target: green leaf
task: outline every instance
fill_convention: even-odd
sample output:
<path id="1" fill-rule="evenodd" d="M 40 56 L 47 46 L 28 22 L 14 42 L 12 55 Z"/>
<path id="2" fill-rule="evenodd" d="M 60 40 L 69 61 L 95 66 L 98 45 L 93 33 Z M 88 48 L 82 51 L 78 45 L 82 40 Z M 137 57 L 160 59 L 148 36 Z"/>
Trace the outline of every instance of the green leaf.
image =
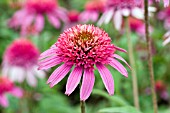
<path id="1" fill-rule="evenodd" d="M 97 89 L 94 89 L 92 93 L 94 95 L 98 95 L 106 98 L 112 103 L 116 104 L 120 106 L 126 106 L 130 104 L 127 102 L 121 97 L 117 95 L 111 96 L 107 93 Z"/>
<path id="2" fill-rule="evenodd" d="M 99 113 L 143 113 L 141 112 L 135 108 L 131 106 L 127 106 L 125 107 L 118 107 L 106 108 L 99 110 Z"/>

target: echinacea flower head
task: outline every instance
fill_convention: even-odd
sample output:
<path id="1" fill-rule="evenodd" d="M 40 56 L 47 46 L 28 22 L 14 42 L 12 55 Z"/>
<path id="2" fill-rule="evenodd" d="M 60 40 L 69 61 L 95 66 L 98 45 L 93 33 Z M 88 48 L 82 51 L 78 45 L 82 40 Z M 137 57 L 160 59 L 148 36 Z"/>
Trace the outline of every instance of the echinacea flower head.
<path id="1" fill-rule="evenodd" d="M 68 19 L 67 18 L 66 10 L 58 5 L 57 0 L 26 0 L 26 1 L 23 8 L 17 11 L 9 21 L 9 27 L 17 29 L 20 28 L 21 30 L 21 35 L 24 36 L 28 34 L 31 34 L 35 35 L 39 33 L 43 30 L 44 26 L 45 18 L 44 20 L 44 15 L 47 15 L 47 17 L 49 21 L 54 27 L 58 29 L 61 25 L 60 20 L 61 20 L 65 23 L 67 23 Z M 30 25 L 34 27 L 34 32 L 29 32 Z"/>
<path id="2" fill-rule="evenodd" d="M 135 32 L 139 34 L 140 35 L 144 36 L 145 34 L 145 24 L 143 20 L 132 17 L 127 18 L 129 19 L 129 21 L 130 29 Z"/>
<path id="3" fill-rule="evenodd" d="M 92 25 L 78 25 L 64 31 L 59 37 L 58 40 L 52 47 L 41 54 L 39 60 L 40 58 L 39 65 L 39 69 L 47 69 L 62 63 L 62 65 L 60 66 L 52 73 L 47 82 L 52 87 L 57 84 L 66 76 L 69 71 L 71 71 L 66 85 L 66 90 L 65 94 L 69 95 L 72 93 L 79 83 L 82 76 L 82 85 L 80 91 L 80 99 L 84 101 L 89 97 L 92 91 L 94 85 L 95 79 L 94 72 L 95 66 L 96 66 L 100 74 L 106 88 L 109 94 L 112 95 L 114 94 L 114 82 L 112 76 L 110 72 L 106 67 L 106 65 L 110 65 L 120 72 L 122 74 L 127 77 L 128 75 L 127 71 L 122 64 L 117 61 L 116 59 L 122 60 L 124 62 L 129 66 L 125 60 L 114 52 L 118 51 L 117 50 L 122 52 L 126 52 L 125 50 L 118 47 L 112 44 L 111 43 L 111 39 L 106 32 L 99 28 Z M 70 70 L 73 66 L 73 70 L 72 71 Z"/>
<path id="4" fill-rule="evenodd" d="M 96 22 L 98 18 L 100 13 L 103 12 L 104 12 L 104 11 L 106 7 L 106 2 L 105 1 L 107 0 L 92 0 L 88 1 L 85 5 L 85 11 L 84 11 L 81 13 L 79 18 L 80 22 L 86 23 L 90 21 L 92 22 Z"/>
<path id="5" fill-rule="evenodd" d="M 16 40 L 10 45 L 9 45 L 4 54 L 3 65 L 3 69 L 4 75 L 10 76 L 8 77 L 13 81 L 24 82 L 22 81 L 26 78 L 29 85 L 34 86 L 36 85 L 36 80 L 34 74 L 42 78 L 44 75 L 44 73 L 40 71 L 40 72 L 36 70 L 37 63 L 39 55 L 39 51 L 30 41 L 26 39 L 21 38 Z"/>
<path id="6" fill-rule="evenodd" d="M 8 93 L 14 96 L 19 98 L 22 97 L 23 93 L 21 89 L 15 86 L 13 82 L 8 79 L 8 78 L 0 76 L 0 105 L 4 107 L 7 107 L 8 105 L 8 100 L 6 96 L 7 93 L 8 95 Z"/>
<path id="7" fill-rule="evenodd" d="M 26 9 L 27 7 L 30 12 L 34 11 L 34 12 L 42 14 L 43 13 L 47 13 L 53 11 L 56 7 L 57 9 L 58 5 L 56 1 L 57 0 L 27 0 L 26 5 Z"/>

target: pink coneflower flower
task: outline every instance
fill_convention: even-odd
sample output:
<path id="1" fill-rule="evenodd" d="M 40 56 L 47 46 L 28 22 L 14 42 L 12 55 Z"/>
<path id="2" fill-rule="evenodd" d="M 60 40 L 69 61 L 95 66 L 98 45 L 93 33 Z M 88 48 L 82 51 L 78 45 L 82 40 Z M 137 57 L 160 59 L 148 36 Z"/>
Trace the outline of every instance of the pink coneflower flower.
<path id="1" fill-rule="evenodd" d="M 82 12 L 79 17 L 80 22 L 86 23 L 90 21 L 92 22 L 96 22 L 98 20 L 99 14 L 105 10 L 105 4 L 106 6 L 105 1 L 107 0 L 90 0 L 92 1 L 88 1 L 85 6 L 85 11 Z"/>
<path id="2" fill-rule="evenodd" d="M 75 10 L 72 10 L 67 13 L 68 14 L 68 18 L 69 20 L 64 27 L 64 30 L 74 26 L 78 24 L 79 22 L 79 17 L 80 13 L 79 12 Z"/>
<path id="3" fill-rule="evenodd" d="M 107 9 L 103 14 L 99 20 L 97 24 L 100 26 L 104 23 L 107 24 L 112 20 L 114 24 L 116 29 L 119 30 L 120 30 L 123 22 L 123 17 L 127 17 L 131 15 L 132 16 L 140 19 L 144 18 L 144 10 L 140 7 L 135 7 L 140 5 L 142 4 L 140 4 L 142 0 L 108 0 L 106 1 L 107 5 Z"/>
<path id="4" fill-rule="evenodd" d="M 8 105 L 8 100 L 6 96 L 6 94 L 10 94 L 16 97 L 21 98 L 23 94 L 23 91 L 19 88 L 14 85 L 13 82 L 12 82 L 8 79 L 5 77 L 0 76 L 0 105 L 4 107 L 8 107 L 9 103 Z"/>
<path id="5" fill-rule="evenodd" d="M 129 17 L 129 19 L 130 29 L 135 32 L 141 36 L 145 36 L 145 24 L 143 20 L 132 17 Z"/>
<path id="6" fill-rule="evenodd" d="M 169 96 L 168 92 L 167 91 L 167 87 L 163 81 L 160 80 L 156 81 L 155 86 L 155 88 L 157 93 L 162 99 L 167 100 L 168 100 Z"/>
<path id="7" fill-rule="evenodd" d="M 43 30 L 44 26 L 44 14 L 46 14 L 50 23 L 56 28 L 58 28 L 62 25 L 61 24 L 59 20 L 63 20 L 61 21 L 65 22 L 69 21 L 67 19 L 66 11 L 63 8 L 59 7 L 57 1 L 55 0 L 27 0 L 23 8 L 15 13 L 13 17 L 9 20 L 9 26 L 13 28 L 21 28 L 21 35 L 24 35 L 29 34 L 28 30 L 30 26 L 34 26 L 36 33 L 37 34 Z"/>
<path id="8" fill-rule="evenodd" d="M 4 75 L 10 76 L 9 77 L 12 81 L 23 82 L 25 78 L 30 86 L 36 86 L 37 81 L 35 75 L 40 78 L 43 78 L 44 76 L 44 72 L 40 71 L 37 70 L 37 62 L 39 55 L 39 50 L 28 40 L 21 38 L 16 40 L 10 45 L 9 45 L 4 54 L 3 65 L 3 71 Z"/>
<path id="9" fill-rule="evenodd" d="M 113 67 L 126 77 L 128 77 L 128 73 L 127 71 L 122 64 L 117 61 L 116 59 L 122 60 L 124 62 L 130 67 L 124 59 L 115 53 L 117 50 L 122 52 L 126 52 L 126 50 L 120 48 L 112 44 L 111 43 L 111 39 L 106 32 L 97 27 L 96 27 L 92 25 L 78 25 L 76 26 L 71 28 L 64 31 L 59 37 L 57 42 L 49 49 L 44 52 L 40 55 L 39 69 L 47 69 L 59 64 L 64 63 L 56 69 L 49 78 L 47 82 L 52 87 L 62 80 L 67 74 L 71 69 L 73 67 L 74 67 L 72 71 L 69 76 L 66 86 L 66 90 L 65 94 L 69 95 L 72 93 L 79 83 L 81 79 L 81 77 L 83 77 L 82 84 L 80 91 L 80 99 L 84 101 L 89 97 L 92 91 L 94 84 L 95 80 L 94 71 L 94 67 L 95 65 L 100 74 L 106 88 L 109 94 L 112 95 L 114 94 L 114 82 L 112 76 L 110 72 L 106 67 L 106 65 L 110 65 Z"/>

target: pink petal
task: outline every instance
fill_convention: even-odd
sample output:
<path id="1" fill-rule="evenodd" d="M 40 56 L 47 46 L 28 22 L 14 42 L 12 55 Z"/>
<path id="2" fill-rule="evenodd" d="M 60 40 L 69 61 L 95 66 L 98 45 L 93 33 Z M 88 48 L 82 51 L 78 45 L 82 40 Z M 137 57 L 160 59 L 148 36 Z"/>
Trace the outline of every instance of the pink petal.
<path id="1" fill-rule="evenodd" d="M 58 29 L 60 26 L 60 22 L 57 17 L 56 17 L 52 14 L 48 14 L 48 19 L 51 24 L 56 28 Z"/>
<path id="2" fill-rule="evenodd" d="M 2 105 L 4 107 L 8 107 L 9 103 L 8 105 L 8 101 L 5 95 L 0 95 L 0 105 Z"/>
<path id="3" fill-rule="evenodd" d="M 117 70 L 123 75 L 126 77 L 128 77 L 128 73 L 124 66 L 116 60 L 112 58 L 107 59 L 109 60 L 109 64 Z"/>
<path id="4" fill-rule="evenodd" d="M 115 24 L 115 28 L 118 30 L 120 30 L 122 25 L 122 20 L 123 22 L 122 17 L 121 11 L 116 11 L 113 19 L 113 23 Z"/>
<path id="5" fill-rule="evenodd" d="M 59 7 L 56 11 L 56 16 L 58 16 L 63 22 L 68 23 L 69 20 L 67 15 L 67 11 L 64 9 L 60 7 L 60 9 Z"/>
<path id="6" fill-rule="evenodd" d="M 16 97 L 21 98 L 23 95 L 23 90 L 21 88 L 15 87 L 9 92 L 9 93 Z"/>
<path id="7" fill-rule="evenodd" d="M 75 89 L 79 83 L 82 75 L 82 67 L 75 67 L 74 69 L 69 76 L 68 81 L 67 79 L 66 90 L 65 94 L 70 95 Z"/>
<path id="8" fill-rule="evenodd" d="M 94 11 L 92 12 L 91 13 L 90 19 L 92 22 L 96 22 L 98 18 L 99 15 L 98 12 Z"/>
<path id="9" fill-rule="evenodd" d="M 118 59 L 124 62 L 129 68 L 130 69 L 131 69 L 130 65 L 120 56 L 116 54 L 113 54 L 113 57 Z"/>
<path id="10" fill-rule="evenodd" d="M 35 19 L 35 26 L 37 31 L 40 32 L 41 32 L 44 26 L 44 19 L 43 15 L 38 14 L 36 18 Z"/>
<path id="11" fill-rule="evenodd" d="M 44 61 L 40 62 L 39 63 L 38 66 L 39 64 L 38 70 L 48 69 L 57 65 L 61 63 L 62 61 L 60 58 L 56 57 L 57 58 L 51 57 L 54 59 L 47 58 L 47 60 L 45 59 L 47 61 L 43 62 Z"/>
<path id="12" fill-rule="evenodd" d="M 169 5 L 169 0 L 164 0 L 164 7 L 168 7 Z"/>
<path id="13" fill-rule="evenodd" d="M 42 53 L 41 54 L 39 58 L 39 60 L 44 59 L 45 58 L 56 54 L 56 52 L 54 48 L 51 48 L 47 50 Z"/>
<path id="14" fill-rule="evenodd" d="M 27 71 L 27 74 L 26 79 L 28 84 L 33 87 L 36 87 L 37 83 L 37 80 L 35 76 L 31 71 Z"/>
<path id="15" fill-rule="evenodd" d="M 62 65 L 55 70 L 51 75 L 48 80 L 47 83 L 50 83 L 50 87 L 52 87 L 62 80 L 67 74 L 70 70 L 72 66 L 73 65 L 62 64 L 64 65 Z"/>
<path id="16" fill-rule="evenodd" d="M 23 35 L 27 34 L 27 29 L 32 23 L 34 19 L 34 15 L 33 14 L 31 15 L 30 13 L 30 15 L 24 18 L 24 22 L 22 22 L 21 29 L 21 34 Z M 23 21 L 23 20 L 22 19 L 22 21 Z"/>
<path id="17" fill-rule="evenodd" d="M 96 65 L 100 74 L 104 84 L 109 94 L 112 95 L 114 94 L 114 81 L 112 75 L 108 69 L 102 64 L 101 63 L 97 63 Z"/>
<path id="18" fill-rule="evenodd" d="M 87 23 L 90 19 L 90 17 L 91 13 L 89 11 L 86 11 L 82 12 L 79 16 L 79 21 L 83 23 Z"/>
<path id="19" fill-rule="evenodd" d="M 90 95 L 92 91 L 94 85 L 95 79 L 93 70 L 85 69 L 84 72 L 82 84 L 80 92 L 80 99 L 83 101 L 85 101 Z"/>
<path id="20" fill-rule="evenodd" d="M 114 46 L 116 50 L 127 53 L 128 52 L 124 49 L 120 48 L 116 46 Z"/>

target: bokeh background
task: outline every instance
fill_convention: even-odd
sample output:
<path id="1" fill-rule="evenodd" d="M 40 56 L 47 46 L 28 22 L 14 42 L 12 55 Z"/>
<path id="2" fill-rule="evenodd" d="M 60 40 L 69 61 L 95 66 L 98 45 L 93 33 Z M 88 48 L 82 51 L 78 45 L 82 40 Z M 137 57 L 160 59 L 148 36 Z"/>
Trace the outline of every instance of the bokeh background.
<path id="1" fill-rule="evenodd" d="M 19 99 L 7 93 L 7 95 L 9 102 L 9 106 L 5 108 L 0 105 L 0 113 L 80 113 L 79 86 L 70 96 L 64 95 L 65 91 L 65 87 L 68 76 L 64 78 L 61 82 L 52 88 L 49 87 L 46 83 L 47 79 L 56 67 L 54 67 L 49 70 L 45 70 L 46 77 L 42 79 L 37 79 L 38 82 L 36 87 L 32 87 L 28 85 L 26 81 L 22 83 L 15 82 L 15 85 L 23 89 L 24 93 L 22 98 Z M 170 70 L 170 44 L 163 45 L 164 37 L 169 38 L 163 34 L 169 31 L 165 24 L 165 20 L 168 16 L 164 19 L 158 19 L 159 12 L 163 11 L 168 8 L 163 8 L 163 4 L 153 3 L 151 6 L 157 9 L 152 13 L 152 16 L 150 18 L 151 33 L 150 37 L 152 38 L 152 50 L 154 71 L 156 83 L 156 90 L 158 101 L 159 113 L 170 113 Z M 52 44 L 54 44 L 59 36 L 63 31 L 65 29 L 71 25 L 67 23 L 61 22 L 61 26 L 57 29 L 50 24 L 48 20 L 46 15 L 44 15 L 45 20 L 44 29 L 40 33 L 35 35 L 28 32 L 26 36 L 21 36 L 20 29 L 14 29 L 10 28 L 8 23 L 10 18 L 12 17 L 14 13 L 23 7 L 22 4 L 26 1 L 22 0 L 0 0 L 0 63 L 3 64 L 3 56 L 6 49 L 13 41 L 21 37 L 25 37 L 29 40 L 42 52 L 50 48 Z M 96 79 L 93 91 L 90 97 L 86 102 L 86 107 L 87 113 L 93 113 L 102 112 L 102 109 L 109 108 L 117 109 L 122 113 L 138 113 L 134 110 L 133 103 L 133 94 L 131 72 L 127 67 L 130 76 L 126 78 L 113 68 L 108 67 L 112 74 L 114 78 L 115 84 L 115 93 L 113 96 L 109 96 L 106 91 L 98 71 L 95 71 L 95 75 Z M 139 92 L 139 96 L 140 110 L 143 113 L 151 113 L 153 110 L 152 105 L 152 101 L 150 87 L 149 74 L 148 69 L 146 41 L 143 35 L 141 35 L 131 28 L 131 38 L 133 45 L 134 54 L 137 76 Z M 112 39 L 113 43 L 114 44 L 124 49 L 128 50 L 126 34 L 122 24 L 121 30 L 115 29 L 115 26 L 111 19 L 110 23 L 100 25 L 100 27 L 106 31 Z M 77 12 L 77 15 L 82 12 L 86 10 L 85 7 L 87 0 L 58 0 L 58 4 L 65 9 L 67 13 L 73 10 Z M 101 11 L 98 18 L 96 22 L 90 21 L 86 22 L 86 24 L 94 24 L 96 27 L 98 21 L 102 15 Z M 129 62 L 128 54 L 117 52 L 117 53 Z M 75 25 L 84 22 L 77 20 L 72 23 Z M 2 69 L 2 64 L 0 70 L 0 75 L 3 76 Z M 145 21 L 141 19 L 142 23 Z M 133 23 L 136 20 L 132 20 Z M 165 92 L 165 95 L 161 94 Z"/>

